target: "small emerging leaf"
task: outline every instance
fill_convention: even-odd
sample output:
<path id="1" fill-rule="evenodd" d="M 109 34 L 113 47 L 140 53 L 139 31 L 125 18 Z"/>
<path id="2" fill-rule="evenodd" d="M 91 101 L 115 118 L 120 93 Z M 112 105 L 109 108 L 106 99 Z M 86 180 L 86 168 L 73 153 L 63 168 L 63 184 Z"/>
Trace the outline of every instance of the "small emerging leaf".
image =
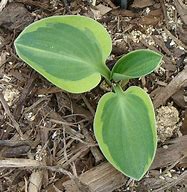
<path id="1" fill-rule="evenodd" d="M 115 80 L 115 81 L 136 78 L 143 76 L 144 76 L 150 73 L 158 67 L 161 61 L 162 57 L 161 55 L 153 51 L 144 49 L 140 49 L 140 50 L 133 51 L 125 55 L 117 61 L 115 65 L 112 70 L 112 73 L 111 78 Z"/>
<path id="2" fill-rule="evenodd" d="M 94 130 L 97 141 L 101 150 L 105 156 L 108 161 L 117 169 L 126 175 L 139 181 L 148 170 L 154 158 L 157 144 L 157 138 L 155 122 L 155 118 L 153 106 L 151 101 L 149 97 L 141 88 L 137 87 L 130 87 L 127 91 L 123 92 L 124 91 L 120 90 L 115 93 L 108 93 L 103 96 L 99 102 L 96 113 L 94 121 Z"/>
<path id="3" fill-rule="evenodd" d="M 99 23 L 87 17 L 81 16 L 73 16 L 55 16 L 43 19 L 32 24 L 25 29 L 18 37 L 15 42 L 16 51 L 20 58 L 54 84 L 59 87 L 67 91 L 75 93 L 79 93 L 88 91 L 97 86 L 101 79 L 101 75 L 109 78 L 109 70 L 105 64 L 105 62 L 111 51 L 111 46 L 112 46 L 110 37 L 105 28 Z"/>

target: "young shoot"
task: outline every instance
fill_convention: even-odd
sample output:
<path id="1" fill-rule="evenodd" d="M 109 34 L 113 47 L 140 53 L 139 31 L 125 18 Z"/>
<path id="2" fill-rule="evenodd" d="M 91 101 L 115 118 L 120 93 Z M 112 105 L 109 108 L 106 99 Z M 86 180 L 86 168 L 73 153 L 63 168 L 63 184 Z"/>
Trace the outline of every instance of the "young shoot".
<path id="1" fill-rule="evenodd" d="M 110 36 L 104 27 L 96 21 L 84 16 L 54 16 L 37 21 L 30 25 L 19 35 L 15 41 L 16 52 L 20 58 L 35 70 L 55 85 L 63 90 L 73 93 L 83 93 L 89 91 L 97 86 L 100 82 L 103 76 L 109 84 L 116 82 L 112 92 L 109 92 L 102 96 L 98 104 L 94 119 L 93 127 L 96 139 L 102 152 L 108 161 L 118 170 L 124 174 L 136 180 L 140 180 L 148 170 L 154 158 L 157 146 L 157 135 L 155 117 L 153 105 L 149 96 L 144 90 L 136 86 L 130 87 L 124 92 L 120 86 L 120 81 L 127 82 L 131 79 L 142 77 L 154 71 L 160 64 L 162 56 L 154 51 L 144 49 L 133 51 L 121 57 L 116 63 L 111 71 L 106 65 L 106 61 L 110 54 L 112 49 L 112 42 Z"/>

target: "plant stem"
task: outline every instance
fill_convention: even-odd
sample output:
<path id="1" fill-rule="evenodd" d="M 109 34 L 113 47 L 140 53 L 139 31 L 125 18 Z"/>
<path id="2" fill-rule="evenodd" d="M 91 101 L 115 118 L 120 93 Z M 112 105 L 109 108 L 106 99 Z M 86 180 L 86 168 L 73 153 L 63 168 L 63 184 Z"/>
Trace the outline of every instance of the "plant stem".
<path id="1" fill-rule="evenodd" d="M 119 94 L 123 93 L 123 91 L 122 87 L 118 84 L 115 86 L 113 86 L 114 91 L 115 93 L 119 93 Z"/>
<path id="2" fill-rule="evenodd" d="M 107 66 L 104 66 L 100 72 L 103 76 L 104 78 L 105 76 L 105 80 L 106 78 L 109 82 L 110 80 L 110 75 L 111 71 L 109 70 Z"/>
<path id="3" fill-rule="evenodd" d="M 112 88 L 113 86 L 113 85 L 111 81 L 107 78 L 105 76 L 105 80 L 109 86 L 110 85 Z"/>

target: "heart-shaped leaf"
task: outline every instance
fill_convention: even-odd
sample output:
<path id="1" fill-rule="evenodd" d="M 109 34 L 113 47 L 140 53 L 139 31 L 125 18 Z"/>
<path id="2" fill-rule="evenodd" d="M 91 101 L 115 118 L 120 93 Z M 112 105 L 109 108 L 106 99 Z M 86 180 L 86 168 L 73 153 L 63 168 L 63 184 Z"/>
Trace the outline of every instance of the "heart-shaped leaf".
<path id="1" fill-rule="evenodd" d="M 155 123 L 155 118 L 153 106 L 151 101 L 148 95 L 140 88 L 135 86 L 131 87 L 124 92 L 120 88 L 116 88 L 116 93 L 108 93 L 103 96 L 99 102 L 96 113 L 94 121 L 94 130 L 97 141 L 101 150 L 105 156 L 108 161 L 117 169 L 126 175 L 136 180 L 140 180 L 149 168 L 154 158 L 157 144 L 157 137 Z"/>
<path id="2" fill-rule="evenodd" d="M 162 58 L 163 57 L 159 54 L 153 51 L 144 49 L 140 49 L 140 50 L 133 51 L 125 55 L 118 60 L 112 70 L 112 73 L 111 78 L 115 80 L 116 81 L 120 80 L 124 80 L 141 77 L 142 76 L 144 76 L 150 73 L 158 67 L 161 62 Z"/>
<path id="3" fill-rule="evenodd" d="M 95 87 L 100 81 L 101 75 L 109 78 L 110 73 L 109 70 L 105 64 L 105 62 L 111 51 L 112 43 L 109 35 L 104 27 L 97 22 L 89 18 L 82 16 L 55 16 L 43 19 L 32 24 L 23 31 L 18 37 L 15 42 L 16 51 L 20 58 L 41 74 L 51 82 L 57 86 L 67 91 L 75 93 L 79 93 L 88 91 Z"/>

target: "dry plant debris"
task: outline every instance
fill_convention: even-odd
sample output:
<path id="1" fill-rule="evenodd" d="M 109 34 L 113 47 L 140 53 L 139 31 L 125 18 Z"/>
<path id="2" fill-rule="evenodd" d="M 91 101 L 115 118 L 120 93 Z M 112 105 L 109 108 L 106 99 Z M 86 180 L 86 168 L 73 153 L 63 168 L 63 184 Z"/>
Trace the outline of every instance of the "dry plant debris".
<path id="1" fill-rule="evenodd" d="M 151 6 L 155 3 L 153 0 L 141 0 L 143 1 L 134 0 L 133 5 L 132 3 L 132 7 L 137 8 L 143 8 Z"/>
<path id="2" fill-rule="evenodd" d="M 159 107 L 159 106 L 164 104 L 167 100 L 169 98 L 175 93 L 183 87 L 186 87 L 187 85 L 187 67 L 185 67 L 182 72 L 181 72 L 170 81 L 170 82 L 166 87 L 162 88 L 161 89 L 155 97 L 153 102 L 155 107 Z"/>
<path id="3" fill-rule="evenodd" d="M 5 7 L 8 2 L 8 0 L 2 0 L 0 3 L 0 11 L 2 11 L 4 7 Z"/>
<path id="4" fill-rule="evenodd" d="M 94 2 L 77 0 L 73 1 L 17 0 L 9 2 L 4 0 L 0 2 L 0 125 L 0 191 L 9 192 L 26 191 L 30 192 L 39 191 L 65 191 L 69 192 L 74 190 L 85 191 L 138 191 L 186 191 L 187 187 L 186 171 L 184 170 L 187 166 L 186 111 L 187 103 L 185 99 L 187 70 L 185 66 L 187 62 L 187 32 L 186 1 L 178 0 L 155 0 L 131 1 L 127 10 L 121 9 L 115 5 L 115 1 L 106 0 L 102 1 L 98 0 Z M 35 20 L 53 15 L 63 15 L 65 14 L 79 14 L 94 18 L 101 22 L 110 32 L 113 42 L 113 50 L 108 62 L 109 67 L 113 66 L 114 61 L 120 56 L 128 51 L 141 48 L 149 48 L 162 53 L 164 62 L 157 71 L 145 78 L 128 82 L 131 85 L 139 85 L 150 93 L 158 113 L 158 130 L 161 134 L 159 146 L 155 160 L 150 171 L 142 181 L 136 183 L 129 181 L 107 163 L 102 163 L 104 159 L 95 142 L 91 126 L 95 109 L 101 93 L 105 92 L 105 88 L 98 88 L 83 96 L 68 94 L 50 84 L 38 75 L 31 74 L 31 69 L 26 67 L 15 55 L 13 44 L 14 39 L 23 28 Z M 183 100 L 176 99 L 177 94 Z M 170 101 L 174 102 L 173 106 L 169 105 Z"/>

